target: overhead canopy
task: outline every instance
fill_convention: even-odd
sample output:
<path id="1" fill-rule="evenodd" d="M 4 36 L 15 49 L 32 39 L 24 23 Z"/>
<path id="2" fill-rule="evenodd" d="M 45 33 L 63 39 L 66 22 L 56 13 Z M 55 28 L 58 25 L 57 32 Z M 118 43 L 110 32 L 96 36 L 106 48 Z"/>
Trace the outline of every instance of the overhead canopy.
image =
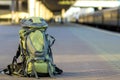
<path id="1" fill-rule="evenodd" d="M 59 12 L 57 13 L 61 12 L 62 9 L 65 9 L 66 10 L 77 1 L 75 0 L 32 0 L 35 1 L 40 1 L 50 10 L 54 13 Z M 0 0 L 0 6 L 3 7 L 1 6 L 5 7 L 7 4 L 7 8 L 12 5 L 11 1 L 22 1 L 22 6 L 27 6 L 28 5 L 28 1 L 30 0 Z M 23 4 L 24 1 L 25 4 Z"/>
<path id="2" fill-rule="evenodd" d="M 60 9 L 64 9 L 63 8 L 67 10 L 72 4 L 75 4 L 73 3 L 77 0 L 41 0 L 45 5 L 47 7 L 53 12 L 60 12 L 62 10 Z"/>

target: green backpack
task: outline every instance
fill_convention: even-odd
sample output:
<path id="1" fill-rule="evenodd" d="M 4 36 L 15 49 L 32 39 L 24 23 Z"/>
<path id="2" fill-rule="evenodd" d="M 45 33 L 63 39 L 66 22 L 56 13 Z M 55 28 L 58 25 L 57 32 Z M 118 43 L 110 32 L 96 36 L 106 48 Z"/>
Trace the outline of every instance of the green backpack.
<path id="1" fill-rule="evenodd" d="M 21 22 L 22 28 L 19 33 L 20 35 L 20 44 L 18 48 L 18 50 L 15 56 L 14 57 L 11 65 L 8 65 L 9 74 L 12 75 L 18 75 L 22 76 L 33 77 L 35 76 L 37 78 L 41 76 L 47 76 L 54 77 L 54 75 L 59 74 L 61 74 L 63 71 L 56 66 L 53 61 L 53 59 L 51 47 L 54 43 L 55 42 L 55 38 L 52 36 L 48 34 L 46 34 L 46 30 L 48 26 L 46 22 L 42 18 L 38 17 L 29 17 L 31 18 L 22 19 Z M 20 61 L 19 59 L 20 57 Z"/>

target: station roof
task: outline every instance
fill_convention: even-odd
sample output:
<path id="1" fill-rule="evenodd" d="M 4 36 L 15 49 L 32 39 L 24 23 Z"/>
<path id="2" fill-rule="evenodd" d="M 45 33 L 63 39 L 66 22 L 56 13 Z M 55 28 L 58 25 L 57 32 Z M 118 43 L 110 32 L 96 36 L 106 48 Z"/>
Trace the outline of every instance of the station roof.
<path id="1" fill-rule="evenodd" d="M 47 7 L 53 12 L 60 12 L 62 8 L 63 10 L 63 7 L 66 11 L 72 4 L 74 4 L 76 0 L 41 0 L 45 5 Z"/>
<path id="2" fill-rule="evenodd" d="M 76 0 L 36 0 L 39 1 L 43 2 L 44 5 L 53 12 L 59 12 L 62 10 L 60 9 L 64 9 L 67 10 L 70 6 L 74 4 Z M 0 0 L 0 5 L 4 5 L 2 6 L 7 5 L 11 5 L 11 1 L 13 0 Z M 25 1 L 27 4 L 27 0 L 22 0 L 20 1 Z"/>

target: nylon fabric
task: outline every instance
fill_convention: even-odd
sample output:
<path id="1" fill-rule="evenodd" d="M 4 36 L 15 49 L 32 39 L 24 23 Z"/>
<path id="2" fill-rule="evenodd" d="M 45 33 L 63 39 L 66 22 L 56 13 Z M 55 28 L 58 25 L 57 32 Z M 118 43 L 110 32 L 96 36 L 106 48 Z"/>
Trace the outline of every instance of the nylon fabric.
<path id="1" fill-rule="evenodd" d="M 33 17 L 32 19 L 33 23 L 41 23 L 41 22 L 39 17 L 35 18 Z"/>
<path id="2" fill-rule="evenodd" d="M 35 70 L 39 73 L 48 73 L 48 64 L 45 62 L 36 62 L 34 63 L 35 67 Z"/>
<path id="3" fill-rule="evenodd" d="M 37 50 L 35 51 L 39 51 L 42 52 L 43 50 L 44 42 L 43 35 L 39 30 L 35 30 L 37 31 L 31 33 L 29 36 L 31 40 L 31 44 L 33 44 L 30 46 L 34 45 L 32 46 Z"/>

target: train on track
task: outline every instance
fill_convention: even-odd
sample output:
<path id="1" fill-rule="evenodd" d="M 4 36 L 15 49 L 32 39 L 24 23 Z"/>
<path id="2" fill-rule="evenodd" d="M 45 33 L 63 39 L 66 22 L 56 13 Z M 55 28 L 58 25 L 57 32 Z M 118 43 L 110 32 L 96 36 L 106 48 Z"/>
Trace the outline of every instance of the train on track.
<path id="1" fill-rule="evenodd" d="M 118 8 L 103 9 L 105 10 L 96 11 L 96 12 L 81 16 L 79 18 L 78 22 L 84 24 L 91 25 L 96 27 L 108 29 L 120 31 L 120 7 L 116 7 Z"/>

